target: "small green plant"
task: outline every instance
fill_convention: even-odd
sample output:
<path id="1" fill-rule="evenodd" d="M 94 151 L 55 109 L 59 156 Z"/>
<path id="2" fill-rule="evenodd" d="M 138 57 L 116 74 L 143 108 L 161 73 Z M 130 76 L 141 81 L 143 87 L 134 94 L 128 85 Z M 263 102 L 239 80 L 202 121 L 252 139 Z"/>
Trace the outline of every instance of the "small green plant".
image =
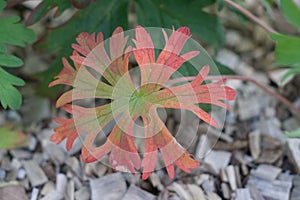
<path id="1" fill-rule="evenodd" d="M 20 18 L 16 16 L 10 17 L 0 17 L 0 70 L 0 101 L 3 108 L 8 108 L 16 109 L 20 107 L 22 100 L 21 94 L 19 92 L 14 86 L 22 86 L 26 83 L 23 80 L 7 72 L 3 67 L 12 68 L 19 67 L 23 65 L 23 61 L 19 58 L 15 56 L 6 53 L 6 45 L 14 45 L 18 46 L 23 47 L 28 43 L 33 43 L 36 39 L 35 33 L 31 30 L 26 28 L 23 24 L 19 23 Z M 5 1 L 0 0 L 0 12 L 2 12 L 6 5 Z"/>
<path id="2" fill-rule="evenodd" d="M 300 73 L 300 38 L 299 36 L 295 36 L 283 34 L 272 34 L 272 37 L 276 42 L 275 56 L 277 65 L 281 65 L 289 67 L 289 71 L 288 71 L 283 75 L 282 80 L 284 80 L 292 75 L 294 75 Z M 285 17 L 294 27 L 300 31 L 300 8 L 291 0 L 282 0 L 280 1 L 281 7 L 281 9 Z"/>

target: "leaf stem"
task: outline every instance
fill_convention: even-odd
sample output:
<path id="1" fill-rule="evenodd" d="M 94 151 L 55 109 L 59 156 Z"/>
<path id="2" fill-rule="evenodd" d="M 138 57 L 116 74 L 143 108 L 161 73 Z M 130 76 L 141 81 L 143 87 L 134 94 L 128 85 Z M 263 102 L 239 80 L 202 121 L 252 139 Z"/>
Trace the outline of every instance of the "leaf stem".
<path id="1" fill-rule="evenodd" d="M 239 11 L 254 22 L 259 25 L 268 32 L 273 34 L 277 33 L 274 29 L 265 23 L 257 17 L 247 10 L 245 9 L 241 6 L 231 0 L 223 0 L 224 2 L 233 7 Z"/>
<path id="2" fill-rule="evenodd" d="M 234 79 L 244 81 L 248 81 L 253 83 L 263 90 L 264 91 L 277 99 L 284 104 L 290 109 L 291 113 L 298 117 L 300 117 L 300 109 L 287 99 L 276 92 L 274 91 L 252 78 L 244 76 L 232 75 L 223 75 L 221 76 L 208 76 L 204 79 L 206 80 L 210 80 L 227 79 Z M 171 85 L 182 82 L 194 80 L 197 77 L 195 76 L 189 76 L 187 77 L 183 77 L 174 79 L 170 81 L 168 81 L 167 85 Z"/>

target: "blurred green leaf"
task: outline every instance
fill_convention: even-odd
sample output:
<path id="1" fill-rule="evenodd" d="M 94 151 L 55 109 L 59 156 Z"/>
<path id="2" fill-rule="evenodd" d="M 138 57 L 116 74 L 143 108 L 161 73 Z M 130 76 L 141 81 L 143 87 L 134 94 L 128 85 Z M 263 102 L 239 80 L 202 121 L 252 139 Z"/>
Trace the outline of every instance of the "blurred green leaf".
<path id="1" fill-rule="evenodd" d="M 0 18 L 0 66 L 13 67 L 18 67 L 24 64 L 23 63 L 22 60 L 13 55 L 6 54 L 6 50 L 5 45 L 14 45 L 24 47 L 28 43 L 33 43 L 36 39 L 36 35 L 31 29 L 27 29 L 23 24 L 19 23 L 20 19 L 18 16 L 13 16 L 9 17 L 4 17 Z M 5 108 L 9 107 L 13 109 L 16 109 L 20 107 L 22 100 L 21 94 L 19 92 L 14 86 L 22 86 L 25 84 L 24 81 L 10 74 L 0 67 L 0 99 L 1 105 Z M 0 13 L 5 8 L 6 4 L 3 0 L 0 0 Z"/>
<path id="2" fill-rule="evenodd" d="M 286 19 L 299 30 L 300 30 L 300 8 L 291 0 L 282 0 L 280 1 L 281 5 L 281 9 Z"/>
<path id="3" fill-rule="evenodd" d="M 276 45 L 275 54 L 276 63 L 280 65 L 291 66 L 293 66 L 300 65 L 300 37 L 291 36 L 287 35 L 279 34 L 273 34 L 271 35 L 272 39 L 276 41 Z"/>
<path id="4" fill-rule="evenodd" d="M 15 131 L 13 130 L 9 127 L 3 127 L 1 128 L 0 129 L 0 149 L 10 149 L 19 147 L 23 146 L 26 139 L 26 135 L 22 132 L 20 131 Z"/>
<path id="5" fill-rule="evenodd" d="M 22 65 L 23 65 L 23 61 L 19 58 L 15 56 L 3 53 L 0 53 L 0 64 L 1 66 L 14 67 L 18 67 Z"/>
<path id="6" fill-rule="evenodd" d="M 65 10 L 71 7 L 72 7 L 71 1 L 69 0 L 44 0 L 34 9 L 26 20 L 25 24 L 27 25 L 31 25 L 37 22 L 38 21 L 47 13 L 52 9 L 57 8 L 56 13 L 55 15 L 58 16 L 58 15 L 63 13 Z"/>
<path id="7" fill-rule="evenodd" d="M 19 92 L 14 86 L 22 86 L 26 83 L 23 80 L 10 74 L 0 67 L 0 101 L 4 109 L 5 108 L 9 107 L 13 109 L 16 109 L 20 107 L 22 100 L 21 94 Z"/>
<path id="8" fill-rule="evenodd" d="M 27 29 L 23 24 L 19 23 L 20 19 L 18 16 L 12 16 L 10 17 L 0 18 L 0 28 L 1 26 L 0 33 L 0 44 L 7 44 L 19 46 L 23 47 L 28 43 L 32 43 L 36 40 L 36 36 L 35 34 L 31 29 Z M 0 12 L 2 11 L 1 9 Z"/>
<path id="9" fill-rule="evenodd" d="M 188 26 L 191 30 L 192 34 L 209 43 L 215 48 L 218 48 L 224 44 L 224 32 L 222 24 L 219 18 L 215 15 L 210 14 L 204 11 L 203 12 L 203 7 L 213 4 L 216 1 L 208 0 L 204 0 L 200 1 L 192 0 L 185 1 L 179 0 L 135 0 L 135 4 L 138 23 L 143 26 L 153 27 L 160 27 L 171 28 L 173 25 L 177 28 L 181 26 Z"/>
<path id="10" fill-rule="evenodd" d="M 52 81 L 54 76 L 58 74 L 62 67 L 62 63 L 61 61 L 62 57 L 68 58 L 72 52 L 71 44 L 75 43 L 75 39 L 79 33 L 84 32 L 102 32 L 106 38 L 111 35 L 113 31 L 117 26 L 121 26 L 125 29 L 128 29 L 128 0 L 97 0 L 96 2 L 92 1 L 92 3 L 86 9 L 80 10 L 63 26 L 57 27 L 59 28 L 49 30 L 45 38 L 43 38 L 36 48 L 48 53 L 59 52 L 59 53 L 53 63 L 51 68 L 37 75 L 41 79 L 43 80 L 38 90 L 40 94 L 48 96 L 52 98 L 57 97 L 58 92 L 63 88 L 58 86 L 48 88 L 48 84 Z"/>
<path id="11" fill-rule="evenodd" d="M 284 134 L 288 137 L 293 138 L 295 137 L 300 138 L 300 127 L 292 131 L 287 132 Z"/>

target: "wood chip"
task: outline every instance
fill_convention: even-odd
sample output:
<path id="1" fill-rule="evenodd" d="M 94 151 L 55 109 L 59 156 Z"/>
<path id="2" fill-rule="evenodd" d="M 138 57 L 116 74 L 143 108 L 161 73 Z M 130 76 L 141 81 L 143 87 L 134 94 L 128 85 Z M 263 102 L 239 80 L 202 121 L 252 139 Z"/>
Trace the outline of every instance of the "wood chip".
<path id="1" fill-rule="evenodd" d="M 222 183 L 221 186 L 221 190 L 224 198 L 226 199 L 230 199 L 231 195 L 231 191 L 228 184 L 226 183 Z"/>
<path id="2" fill-rule="evenodd" d="M 28 161 L 24 161 L 24 167 L 27 173 L 27 175 L 31 184 L 32 187 L 36 187 L 45 183 L 49 180 L 48 179 L 44 172 L 39 165 L 35 160 L 30 160 Z"/>
<path id="3" fill-rule="evenodd" d="M 293 164 L 294 168 L 299 175 L 300 173 L 300 152 L 299 148 L 300 144 L 300 139 L 294 138 L 292 138 L 287 140 L 288 144 L 288 157 L 292 164 Z"/>
<path id="4" fill-rule="evenodd" d="M 41 194 L 44 196 L 53 191 L 54 189 L 55 191 L 55 186 L 53 182 L 50 181 L 46 183 L 43 187 L 41 191 Z"/>
<path id="5" fill-rule="evenodd" d="M 186 200 L 193 200 L 193 198 L 190 193 L 186 190 L 185 186 L 175 182 L 167 188 L 170 190 L 176 192 L 176 194 L 181 198 L 179 199 Z"/>
<path id="6" fill-rule="evenodd" d="M 66 193 L 65 195 L 65 199 L 70 200 L 74 200 L 75 198 L 75 184 L 73 179 L 72 179 L 68 182 L 67 187 Z"/>
<path id="7" fill-rule="evenodd" d="M 221 169 L 226 167 L 228 164 L 230 160 L 232 153 L 227 151 L 220 151 L 212 150 L 205 158 L 204 160 L 205 164 L 206 164 L 212 169 L 213 173 L 218 174 L 219 174 Z"/>
<path id="8" fill-rule="evenodd" d="M 23 159 L 30 159 L 32 156 L 31 152 L 26 150 L 20 149 L 12 149 L 14 150 L 10 150 L 10 152 L 14 158 Z"/>
<path id="9" fill-rule="evenodd" d="M 257 177 L 263 179 L 270 181 L 274 181 L 279 175 L 281 173 L 282 169 L 274 166 L 265 164 L 260 164 L 256 169 L 251 171 L 251 173 L 252 175 Z"/>
<path id="10" fill-rule="evenodd" d="M 261 193 L 263 197 L 267 199 L 278 200 L 289 200 L 290 192 L 292 186 L 292 182 L 288 181 L 283 181 L 277 180 L 270 182 L 272 181 L 269 181 L 252 176 L 251 176 L 249 180 L 248 181 L 248 185 L 249 183 L 251 184 L 257 188 Z"/>
<path id="11" fill-rule="evenodd" d="M 38 198 L 39 193 L 39 189 L 37 188 L 33 188 L 31 195 L 31 199 L 29 200 L 37 200 Z"/>
<path id="12" fill-rule="evenodd" d="M 56 179 L 56 192 L 60 193 L 63 196 L 67 188 L 67 178 L 65 174 L 59 173 L 61 174 L 57 174 Z"/>
<path id="13" fill-rule="evenodd" d="M 49 143 L 45 146 L 44 150 L 52 161 L 55 163 L 62 164 L 66 162 L 67 155 L 65 151 L 61 148 L 55 144 Z"/>
<path id="14" fill-rule="evenodd" d="M 134 185 L 130 185 L 129 189 L 127 191 L 122 199 L 123 200 L 154 200 L 155 198 L 155 196 L 150 193 L 146 191 L 141 189 L 138 187 Z"/>
<path id="15" fill-rule="evenodd" d="M 204 200 L 206 199 L 203 191 L 200 187 L 194 184 L 188 184 L 187 187 L 190 193 L 193 198 L 193 200 Z"/>
<path id="16" fill-rule="evenodd" d="M 245 188 L 246 189 L 237 189 L 236 192 L 236 200 L 253 200 L 251 197 L 249 189 Z"/>
<path id="17" fill-rule="evenodd" d="M 207 200 L 223 200 L 215 193 L 210 192 L 208 193 L 207 194 Z"/>
<path id="18" fill-rule="evenodd" d="M 249 146 L 252 158 L 255 159 L 257 159 L 259 156 L 261 152 L 260 143 L 261 142 L 260 137 L 261 139 L 260 132 L 257 130 L 252 132 L 249 135 Z"/>
<path id="19" fill-rule="evenodd" d="M 75 175 L 81 178 L 82 178 L 82 170 L 80 164 L 80 163 L 76 157 L 69 157 L 68 159 L 67 157 L 66 163 L 67 165 Z"/>
<path id="20" fill-rule="evenodd" d="M 17 185 L 8 185 L 10 186 L 0 187 L 0 199 L 3 200 L 28 200 L 28 198 L 25 191 L 24 187 Z"/>
<path id="21" fill-rule="evenodd" d="M 124 178 L 123 178 L 121 173 L 116 173 L 108 175 L 107 175 L 98 179 L 91 179 L 90 182 L 91 192 L 92 196 L 91 200 L 100 200 L 98 199 L 105 200 L 119 200 L 123 196 L 126 191 L 126 184 Z"/>
<path id="22" fill-rule="evenodd" d="M 254 200 L 265 200 L 260 192 L 254 184 L 248 183 L 246 187 L 248 188 L 251 194 L 251 196 L 253 199 Z"/>
<path id="23" fill-rule="evenodd" d="M 230 187 L 234 192 L 237 188 L 236 175 L 234 166 L 232 165 L 229 166 L 225 168 L 226 172 L 229 182 Z"/>

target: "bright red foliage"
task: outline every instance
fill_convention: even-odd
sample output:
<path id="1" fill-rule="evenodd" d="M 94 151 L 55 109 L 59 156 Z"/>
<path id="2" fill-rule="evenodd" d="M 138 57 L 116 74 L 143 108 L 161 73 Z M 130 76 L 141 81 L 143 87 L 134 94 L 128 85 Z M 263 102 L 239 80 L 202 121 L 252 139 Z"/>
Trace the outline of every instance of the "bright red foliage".
<path id="1" fill-rule="evenodd" d="M 58 144 L 66 138 L 68 151 L 77 137 L 84 136 L 82 151 L 82 161 L 91 162 L 98 160 L 109 153 L 110 161 L 114 169 L 123 171 L 127 169 L 133 174 L 142 167 L 143 173 L 142 178 L 146 180 L 155 169 L 158 151 L 161 152 L 169 177 L 174 178 L 174 164 L 184 171 L 188 172 L 199 165 L 198 161 L 192 158 L 190 154 L 179 144 L 169 131 L 157 113 L 157 108 L 180 108 L 189 110 L 204 121 L 213 126 L 218 127 L 217 122 L 207 113 L 198 106 L 199 103 L 212 104 L 223 107 L 228 108 L 222 100 L 233 100 L 236 92 L 231 88 L 223 85 L 224 80 L 207 84 L 203 84 L 205 78 L 208 74 L 209 66 L 204 66 L 195 79 L 182 85 L 167 88 L 166 84 L 183 63 L 198 55 L 200 51 L 192 51 L 180 56 L 181 50 L 191 35 L 187 27 L 182 27 L 172 33 L 169 37 L 163 29 L 165 47 L 155 59 L 155 49 L 150 35 L 143 27 L 137 27 L 134 42 L 134 48 L 127 45 L 128 37 L 124 35 L 122 28 L 117 28 L 109 40 L 109 55 L 103 41 L 103 36 L 100 32 L 95 38 L 95 34 L 81 33 L 76 40 L 78 44 L 73 44 L 74 52 L 71 58 L 74 63 L 75 69 L 63 58 L 64 67 L 50 86 L 61 84 L 72 86 L 72 90 L 65 93 L 58 99 L 57 106 L 64 106 L 65 110 L 74 116 L 69 119 L 54 119 L 59 125 L 50 139 Z M 146 148 L 141 159 L 135 143 L 133 132 L 135 121 L 139 117 L 143 120 L 145 144 Z M 111 103 L 93 108 L 87 108 L 69 104 L 76 99 L 99 98 L 111 99 Z M 128 71 L 129 57 L 132 52 L 140 68 L 141 80 L 139 88 L 135 87 Z M 107 124 L 115 119 L 116 124 L 104 144 L 98 147 L 93 146 L 95 138 Z M 89 68 L 94 70 L 103 77 L 108 83 L 96 79 Z"/>

